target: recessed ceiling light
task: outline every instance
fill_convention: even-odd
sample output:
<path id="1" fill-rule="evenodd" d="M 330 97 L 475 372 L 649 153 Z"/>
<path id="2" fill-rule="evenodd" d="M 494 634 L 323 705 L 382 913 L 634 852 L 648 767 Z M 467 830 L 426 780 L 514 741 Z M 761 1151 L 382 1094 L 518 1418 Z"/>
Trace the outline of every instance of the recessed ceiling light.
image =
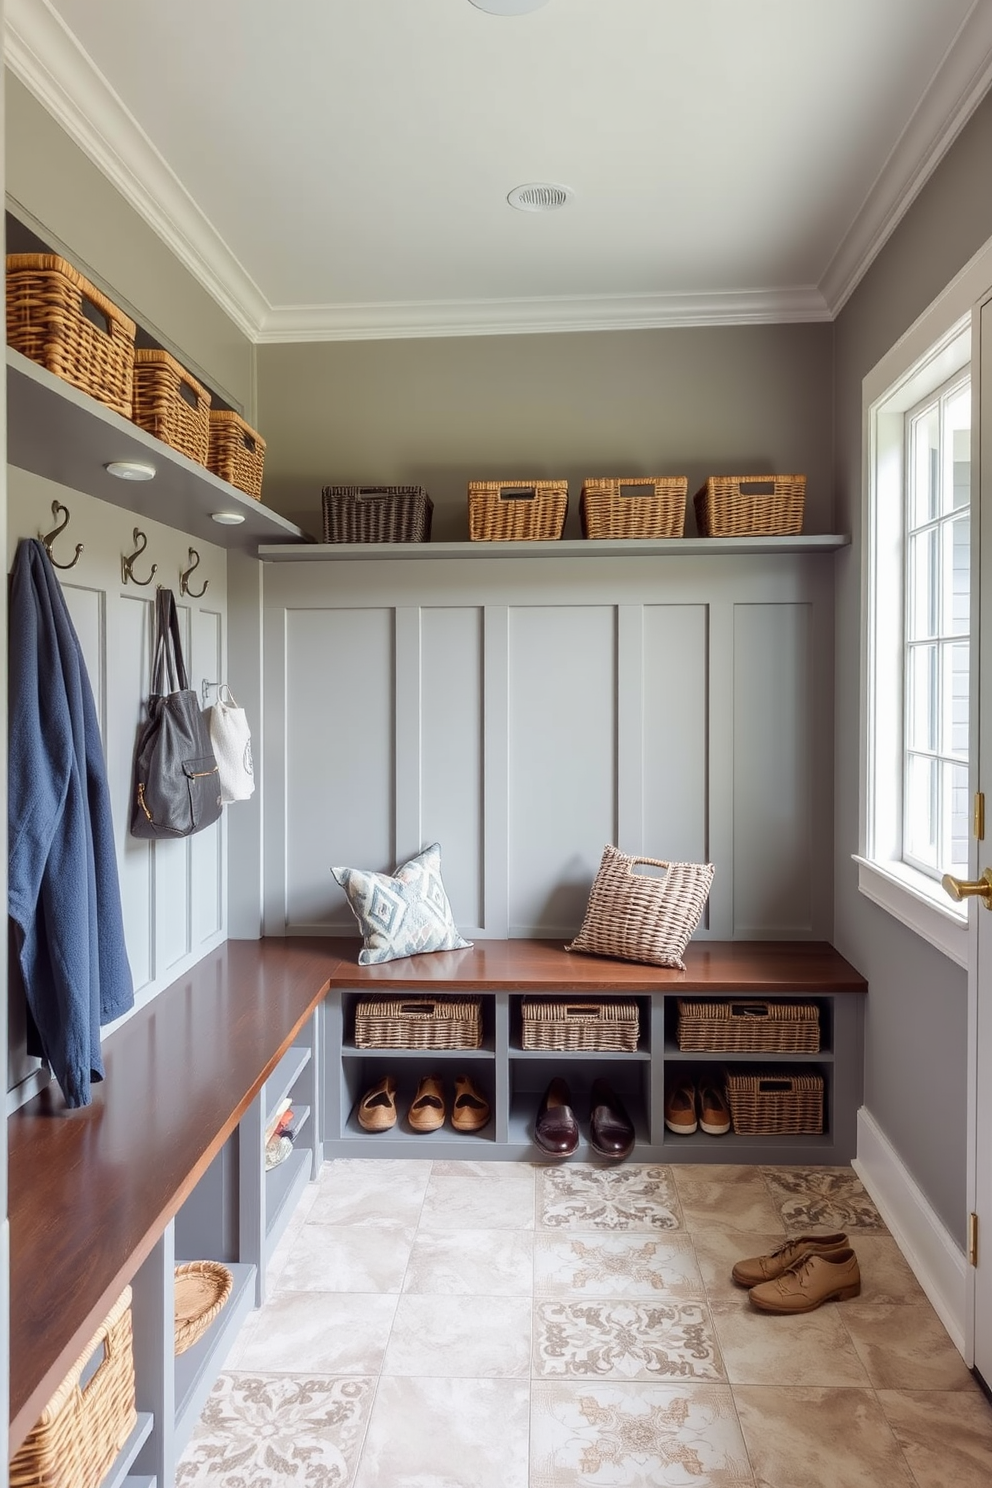
<path id="1" fill-rule="evenodd" d="M 153 479 L 156 474 L 156 467 L 149 462 L 126 460 L 109 462 L 105 466 L 107 472 L 119 479 L 131 481 L 145 481 Z"/>
<path id="2" fill-rule="evenodd" d="M 222 525 L 236 525 L 245 521 L 245 517 L 244 513 L 236 511 L 221 511 L 210 514 L 213 521 Z"/>
<path id="3" fill-rule="evenodd" d="M 488 13 L 500 15 L 515 15 L 534 11 L 546 4 L 548 0 L 471 0 L 472 4 Z"/>
<path id="4" fill-rule="evenodd" d="M 539 182 L 520 185 L 511 190 L 507 197 L 508 203 L 517 210 L 531 212 L 546 212 L 559 209 L 572 199 L 574 194 L 570 187 L 554 183 Z"/>

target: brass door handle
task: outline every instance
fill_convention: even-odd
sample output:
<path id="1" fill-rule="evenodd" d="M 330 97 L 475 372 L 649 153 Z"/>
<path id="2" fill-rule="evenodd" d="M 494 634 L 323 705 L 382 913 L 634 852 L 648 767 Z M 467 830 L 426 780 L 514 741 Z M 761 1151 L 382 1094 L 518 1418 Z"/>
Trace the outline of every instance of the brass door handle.
<path id="1" fill-rule="evenodd" d="M 960 902 L 969 897 L 980 897 L 987 909 L 992 909 L 992 868 L 987 868 L 977 881 L 960 880 L 946 873 L 941 880 L 942 887 L 955 902 Z"/>

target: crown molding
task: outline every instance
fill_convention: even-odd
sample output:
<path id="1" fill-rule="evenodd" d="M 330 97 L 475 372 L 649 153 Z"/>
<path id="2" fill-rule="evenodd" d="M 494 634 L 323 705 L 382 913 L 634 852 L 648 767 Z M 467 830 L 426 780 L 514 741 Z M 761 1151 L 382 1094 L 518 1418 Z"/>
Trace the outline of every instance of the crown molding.
<path id="1" fill-rule="evenodd" d="M 976 109 L 992 82 L 992 0 L 976 0 L 908 123 L 894 147 L 854 221 L 831 260 L 819 286 L 831 316 L 835 318 Z"/>
<path id="2" fill-rule="evenodd" d="M 785 291 L 762 291 L 710 294 L 657 294 L 545 297 L 491 300 L 438 301 L 272 307 L 256 339 L 261 343 L 530 334 L 671 327 L 720 326 L 830 320 L 830 313 L 817 288 Z"/>
<path id="3" fill-rule="evenodd" d="M 269 306 L 260 290 L 214 228 L 80 44 L 46 0 L 5 0 L 4 58 L 13 73 L 150 226 L 194 278 L 209 292 L 242 333 L 253 342 Z"/>

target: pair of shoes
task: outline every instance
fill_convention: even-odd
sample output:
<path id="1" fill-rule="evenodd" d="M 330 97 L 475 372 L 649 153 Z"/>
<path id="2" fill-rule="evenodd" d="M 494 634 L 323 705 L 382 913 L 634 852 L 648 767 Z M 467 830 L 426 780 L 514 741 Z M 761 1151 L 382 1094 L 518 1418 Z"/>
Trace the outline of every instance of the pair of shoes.
<path id="1" fill-rule="evenodd" d="M 363 1094 L 357 1109 L 357 1119 L 363 1130 L 375 1132 L 391 1129 L 397 1122 L 397 1081 L 390 1073 Z M 440 1075 L 433 1073 L 421 1078 L 407 1116 L 409 1126 L 418 1133 L 429 1133 L 443 1126 L 446 1116 L 446 1106 L 443 1083 Z M 479 1132 L 489 1122 L 491 1107 L 467 1073 L 455 1076 L 455 1093 L 451 1114 L 451 1124 L 454 1130 L 461 1132 Z"/>
<path id="2" fill-rule="evenodd" d="M 732 1271 L 733 1280 L 749 1289 L 749 1301 L 759 1310 L 776 1314 L 793 1314 L 811 1311 L 830 1300 L 846 1300 L 860 1295 L 861 1283 L 859 1263 L 845 1233 L 838 1232 L 828 1235 L 796 1237 L 769 1254 L 737 1262 Z"/>
<path id="3" fill-rule="evenodd" d="M 666 1127 L 677 1135 L 689 1135 L 695 1132 L 698 1126 L 709 1135 L 721 1135 L 729 1132 L 731 1125 L 730 1113 L 722 1086 L 712 1079 L 701 1077 L 696 1085 L 690 1078 L 681 1079 L 671 1088 L 665 1098 L 664 1115 Z"/>
<path id="4" fill-rule="evenodd" d="M 605 1080 L 595 1079 L 590 1096 L 590 1144 L 599 1155 L 615 1160 L 626 1158 L 633 1149 L 635 1134 L 633 1124 L 621 1101 Z M 535 1126 L 535 1142 L 548 1154 L 557 1157 L 569 1157 L 575 1152 L 579 1139 L 579 1126 L 573 1110 L 571 1093 L 565 1079 L 556 1077 L 550 1083 L 542 1099 Z"/>

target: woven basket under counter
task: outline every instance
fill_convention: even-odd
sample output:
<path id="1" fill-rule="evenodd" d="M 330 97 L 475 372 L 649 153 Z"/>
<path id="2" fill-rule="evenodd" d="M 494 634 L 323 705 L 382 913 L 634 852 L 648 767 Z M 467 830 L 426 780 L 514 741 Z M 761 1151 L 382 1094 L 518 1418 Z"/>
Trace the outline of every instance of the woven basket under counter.
<path id="1" fill-rule="evenodd" d="M 133 389 L 133 422 L 197 463 L 206 466 L 209 448 L 211 395 L 167 351 L 139 348 L 135 353 Z"/>
<path id="2" fill-rule="evenodd" d="M 754 1052 L 817 1053 L 820 1047 L 819 1009 L 814 1005 L 753 999 L 693 1001 L 678 999 L 677 1043 L 683 1052 Z"/>
<path id="3" fill-rule="evenodd" d="M 580 512 L 583 535 L 590 540 L 628 538 L 652 539 L 683 536 L 688 481 L 686 477 L 632 477 L 624 479 L 587 479 L 583 484 L 580 502 Z"/>
<path id="4" fill-rule="evenodd" d="M 482 1046 L 481 999 L 472 999 L 395 998 L 378 1000 L 358 1000 L 355 1014 L 355 1043 L 358 1048 L 435 1049 L 476 1049 Z"/>
<path id="5" fill-rule="evenodd" d="M 328 485 L 322 489 L 323 539 L 325 543 L 402 543 L 429 542 L 431 533 L 433 503 L 422 486 L 380 486 Z"/>
<path id="6" fill-rule="evenodd" d="M 693 498 L 699 536 L 710 537 L 731 536 L 796 535 L 802 532 L 806 475 L 770 475 L 736 476 L 712 476 Z"/>
<path id="7" fill-rule="evenodd" d="M 639 1033 L 639 1012 L 636 1004 L 608 999 L 601 1002 L 560 999 L 541 1001 L 525 999 L 522 1003 L 522 1047 L 526 1050 L 558 1050 L 563 1051 L 586 1050 L 604 1052 L 633 1052 L 637 1050 Z"/>
<path id="8" fill-rule="evenodd" d="M 10 1462 L 9 1488 L 98 1488 L 137 1422 L 132 1336 L 131 1289 L 127 1288 L 60 1386 L 41 1417 Z M 80 1385 L 85 1368 L 99 1349 L 104 1356 L 90 1379 Z"/>
<path id="9" fill-rule="evenodd" d="M 568 480 L 526 480 L 516 481 L 478 480 L 468 482 L 469 534 L 471 541 L 527 541 L 556 540 L 560 538 L 568 506 Z"/>
<path id="10" fill-rule="evenodd" d="M 227 1302 L 233 1287 L 233 1276 L 229 1269 L 220 1263 L 208 1260 L 181 1264 L 175 1268 L 174 1283 L 174 1353 L 179 1355 L 186 1351 L 204 1335 Z"/>
<path id="11" fill-rule="evenodd" d="M 62 257 L 46 254 L 11 254 L 6 258 L 6 301 L 7 341 L 14 349 L 123 416 L 131 418 L 135 323 Z"/>
<path id="12" fill-rule="evenodd" d="M 266 447 L 264 439 L 234 411 L 210 409 L 209 442 L 207 465 L 211 471 L 255 500 L 260 500 L 265 452 Z"/>
<path id="13" fill-rule="evenodd" d="M 813 1072 L 765 1071 L 753 1073 L 727 1069 L 724 1073 L 726 1093 L 734 1132 L 747 1135 L 788 1134 L 821 1134 L 824 1128 L 824 1083 L 822 1075 Z"/>

